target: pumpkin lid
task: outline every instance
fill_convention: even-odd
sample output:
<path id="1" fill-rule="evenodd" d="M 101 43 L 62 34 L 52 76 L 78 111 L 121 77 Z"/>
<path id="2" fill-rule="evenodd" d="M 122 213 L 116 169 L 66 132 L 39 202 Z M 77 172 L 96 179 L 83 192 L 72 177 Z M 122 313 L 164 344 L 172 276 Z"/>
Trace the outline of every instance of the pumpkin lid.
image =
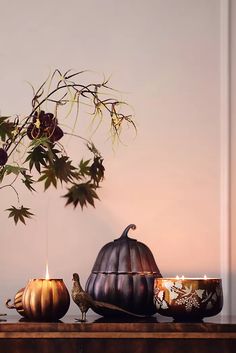
<path id="1" fill-rule="evenodd" d="M 103 246 L 98 255 L 92 270 L 93 273 L 127 273 L 156 274 L 161 277 L 161 275 L 151 251 L 146 245 L 132 238 L 129 238 L 128 233 L 130 229 L 136 230 L 136 224 L 131 224 L 127 226 L 121 236 L 113 241 L 108 243 L 104 246 Z"/>

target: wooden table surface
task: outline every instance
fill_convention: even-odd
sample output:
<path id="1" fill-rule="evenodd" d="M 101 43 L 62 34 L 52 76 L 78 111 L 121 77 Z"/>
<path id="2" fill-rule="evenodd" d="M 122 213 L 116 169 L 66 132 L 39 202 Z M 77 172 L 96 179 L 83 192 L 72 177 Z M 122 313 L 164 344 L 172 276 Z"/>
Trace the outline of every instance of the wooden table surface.
<path id="1" fill-rule="evenodd" d="M 80 353 L 98 353 L 102 352 L 117 353 L 135 352 L 140 353 L 152 352 L 171 353 L 185 352 L 198 353 L 236 353 L 236 317 L 216 317 L 207 319 L 202 322 L 196 323 L 177 323 L 168 318 L 157 315 L 147 319 L 134 320 L 122 319 L 116 319 L 109 320 L 96 315 L 92 316 L 88 316 L 88 321 L 84 323 L 76 322 L 74 316 L 65 316 L 61 321 L 52 323 L 42 322 L 29 322 L 20 318 L 19 316 L 7 316 L 5 321 L 0 322 L 0 353 L 26 353 L 30 352 L 39 353 Z"/>

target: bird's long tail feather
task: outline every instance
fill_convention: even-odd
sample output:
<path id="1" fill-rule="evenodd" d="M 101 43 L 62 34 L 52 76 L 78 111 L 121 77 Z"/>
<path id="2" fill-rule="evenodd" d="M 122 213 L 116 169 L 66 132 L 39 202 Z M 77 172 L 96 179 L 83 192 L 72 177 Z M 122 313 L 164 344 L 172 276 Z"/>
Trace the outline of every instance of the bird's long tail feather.
<path id="1" fill-rule="evenodd" d="M 126 310 L 115 305 L 108 303 L 100 301 L 93 301 L 93 304 L 91 306 L 92 310 L 94 308 L 104 308 L 115 311 L 119 311 L 131 316 L 143 318 L 146 316 L 144 315 L 139 315 Z"/>

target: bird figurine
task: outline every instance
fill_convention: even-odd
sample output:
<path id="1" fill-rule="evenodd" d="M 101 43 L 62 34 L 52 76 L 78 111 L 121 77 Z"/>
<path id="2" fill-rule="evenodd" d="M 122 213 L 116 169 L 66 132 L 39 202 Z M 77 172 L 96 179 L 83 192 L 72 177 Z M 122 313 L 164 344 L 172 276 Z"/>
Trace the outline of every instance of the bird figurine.
<path id="1" fill-rule="evenodd" d="M 142 315 L 138 315 L 131 312 L 125 310 L 115 305 L 108 303 L 100 301 L 96 301 L 85 291 L 83 289 L 80 283 L 80 279 L 78 274 L 74 272 L 72 282 L 73 280 L 73 285 L 71 293 L 73 301 L 77 304 L 82 314 L 81 318 L 76 320 L 81 322 L 85 322 L 86 320 L 86 315 L 87 311 L 91 308 L 92 310 L 100 307 L 109 309 L 111 310 L 123 312 L 124 314 L 133 316 L 141 318 L 146 317 Z"/>

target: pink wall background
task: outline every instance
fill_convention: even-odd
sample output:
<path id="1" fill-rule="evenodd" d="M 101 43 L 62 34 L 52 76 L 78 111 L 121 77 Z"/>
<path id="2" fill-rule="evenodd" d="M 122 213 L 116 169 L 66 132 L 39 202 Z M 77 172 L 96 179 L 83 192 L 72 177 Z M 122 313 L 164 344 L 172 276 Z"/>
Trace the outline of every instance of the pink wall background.
<path id="1" fill-rule="evenodd" d="M 83 212 L 64 207 L 63 190 L 50 191 L 45 194 L 40 191 L 34 198 L 22 188 L 22 201 L 37 212 L 37 216 L 25 226 L 21 225 L 15 227 L 3 210 L 17 201 L 11 190 L 1 190 L 0 205 L 1 237 L 0 276 L 1 312 L 5 298 L 11 297 L 32 277 L 42 277 L 45 272 L 46 250 L 46 234 L 49 233 L 49 269 L 51 276 L 63 278 L 70 290 L 72 273 L 76 271 L 80 273 L 83 285 L 89 275 L 98 252 L 103 245 L 117 237 L 129 223 L 135 223 L 138 229 L 131 235 L 150 246 L 163 275 L 220 276 L 220 62 L 220 0 L 99 0 L 37 1 L 23 0 L 19 2 L 10 0 L 1 6 L 0 37 L 0 89 L 1 93 L 0 110 L 2 114 L 29 113 L 31 93 L 27 80 L 37 86 L 47 75 L 50 69 L 90 69 L 102 74 L 112 75 L 111 84 L 123 92 L 122 96 L 134 107 L 138 131 L 137 139 L 131 139 L 128 146 L 121 145 L 113 152 L 110 142 L 106 140 L 107 134 L 103 129 L 97 139 L 99 149 L 105 157 L 106 177 L 100 196 L 102 201 L 97 203 L 96 209 L 88 209 Z M 71 153 L 80 148 L 77 144 L 71 143 Z M 73 303 L 70 309 L 71 314 L 78 311 Z"/>

